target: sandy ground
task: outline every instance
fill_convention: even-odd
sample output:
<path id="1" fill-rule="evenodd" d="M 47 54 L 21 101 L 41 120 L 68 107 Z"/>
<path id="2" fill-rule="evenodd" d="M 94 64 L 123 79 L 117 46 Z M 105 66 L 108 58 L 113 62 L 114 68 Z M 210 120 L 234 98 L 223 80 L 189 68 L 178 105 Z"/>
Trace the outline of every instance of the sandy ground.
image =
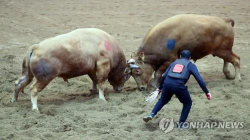
<path id="1" fill-rule="evenodd" d="M 225 1 L 211 0 L 155 0 L 105 0 L 52 0 L 0 0 L 0 106 L 0 140 L 15 139 L 22 140 L 26 139 L 39 140 L 87 139 L 89 140 L 102 139 L 106 140 L 135 139 L 141 140 L 166 139 L 176 140 L 181 139 L 250 139 L 250 93 L 249 89 L 250 77 L 249 71 L 250 33 L 250 4 L 249 0 L 229 0 Z M 142 117 L 151 111 L 155 103 L 146 103 L 145 98 L 149 93 L 137 91 L 135 82 L 132 77 L 125 85 L 121 93 L 114 92 L 107 81 L 106 86 L 106 93 L 107 103 L 99 100 L 97 95 L 85 97 L 91 87 L 91 80 L 86 76 L 68 80 L 70 84 L 65 83 L 62 79 L 54 79 L 39 95 L 38 104 L 41 114 L 31 111 L 30 97 L 20 96 L 18 103 L 10 103 L 15 81 L 20 76 L 22 60 L 28 47 L 45 39 L 59 34 L 66 33 L 76 28 L 95 27 L 104 30 L 112 35 L 117 39 L 127 58 L 137 49 L 149 28 L 171 16 L 182 13 L 189 13 L 209 15 L 224 17 L 229 17 L 235 20 L 235 41 L 233 51 L 241 57 L 241 67 L 242 83 L 226 80 L 222 72 L 223 61 L 209 55 L 196 63 L 213 96 L 212 100 L 208 102 L 193 77 L 188 83 L 189 88 L 193 101 L 193 106 L 188 121 L 212 122 L 229 121 L 237 121 L 244 122 L 244 129 L 197 129 L 181 130 L 175 129 L 169 133 L 163 133 L 158 126 L 158 121 L 165 117 L 173 117 L 177 122 L 182 106 L 174 96 L 168 105 L 164 107 L 154 120 L 146 124 L 142 121 Z M 230 69 L 234 72 L 232 65 Z"/>

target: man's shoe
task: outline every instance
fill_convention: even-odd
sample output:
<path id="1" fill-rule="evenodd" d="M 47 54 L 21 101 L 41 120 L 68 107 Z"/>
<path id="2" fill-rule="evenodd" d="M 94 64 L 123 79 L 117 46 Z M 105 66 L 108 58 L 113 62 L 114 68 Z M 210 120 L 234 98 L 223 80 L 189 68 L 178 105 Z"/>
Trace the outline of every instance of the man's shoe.
<path id="1" fill-rule="evenodd" d="M 153 120 L 151 119 L 155 116 L 153 115 L 155 114 L 151 113 L 150 114 L 144 117 L 143 120 L 146 122 L 151 121 L 149 120 Z"/>

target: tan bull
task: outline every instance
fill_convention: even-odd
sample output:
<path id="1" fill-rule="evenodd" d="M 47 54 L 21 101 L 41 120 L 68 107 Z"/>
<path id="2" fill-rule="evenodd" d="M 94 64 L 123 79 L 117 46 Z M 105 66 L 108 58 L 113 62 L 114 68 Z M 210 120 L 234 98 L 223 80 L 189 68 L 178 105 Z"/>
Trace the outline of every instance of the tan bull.
<path id="1" fill-rule="evenodd" d="M 28 49 L 27 56 L 24 58 L 22 68 L 22 77 L 17 80 L 15 84 L 15 90 L 12 101 L 16 103 L 19 94 L 32 80 L 35 76 L 35 81 L 30 87 L 32 107 L 32 110 L 38 110 L 37 103 L 37 94 L 44 89 L 54 78 L 59 77 L 63 78 L 66 81 L 71 78 L 83 75 L 88 75 L 92 79 L 93 83 L 92 93 L 97 93 L 97 84 L 99 89 L 99 98 L 105 100 L 103 89 L 103 84 L 107 79 L 116 91 L 121 91 L 125 81 L 129 78 L 130 69 L 126 67 L 126 60 L 123 52 L 120 48 L 115 39 L 109 34 L 101 30 L 93 28 L 87 28 L 83 29 L 78 29 L 66 34 L 47 39 L 38 44 L 33 45 Z"/>
<path id="2" fill-rule="evenodd" d="M 155 71 L 153 80 L 151 83 L 152 86 L 156 86 L 158 82 L 162 75 L 168 67 L 170 63 L 179 57 L 179 52 L 185 49 L 190 50 L 192 55 L 191 58 L 195 61 L 207 55 L 212 54 L 213 56 L 217 56 L 223 59 L 224 61 L 223 71 L 227 79 L 232 79 L 241 80 L 240 71 L 240 57 L 233 53 L 232 49 L 234 41 L 234 30 L 233 32 L 234 21 L 229 18 L 222 18 L 210 16 L 187 14 L 184 14 L 171 17 L 151 28 L 145 36 L 140 46 L 135 54 L 131 56 L 135 61 L 135 62 L 140 68 L 132 70 L 132 75 L 137 83 L 139 89 L 143 90 L 147 86 L 154 71 Z M 235 76 L 230 75 L 228 68 L 228 63 L 232 63 L 235 69 Z"/>

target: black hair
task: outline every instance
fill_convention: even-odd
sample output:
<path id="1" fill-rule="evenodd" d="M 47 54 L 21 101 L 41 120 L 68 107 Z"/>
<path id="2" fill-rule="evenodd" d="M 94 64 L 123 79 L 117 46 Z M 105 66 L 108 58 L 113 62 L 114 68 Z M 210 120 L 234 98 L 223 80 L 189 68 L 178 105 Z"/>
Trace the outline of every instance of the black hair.
<path id="1" fill-rule="evenodd" d="M 183 50 L 180 52 L 181 58 L 184 58 L 189 59 L 191 56 L 191 54 L 189 50 Z"/>

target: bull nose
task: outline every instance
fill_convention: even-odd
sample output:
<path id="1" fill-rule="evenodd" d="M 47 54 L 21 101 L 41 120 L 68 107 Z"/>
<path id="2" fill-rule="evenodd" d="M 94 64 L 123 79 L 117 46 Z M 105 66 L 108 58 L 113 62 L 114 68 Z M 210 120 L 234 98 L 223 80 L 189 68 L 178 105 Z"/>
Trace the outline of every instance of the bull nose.
<path id="1" fill-rule="evenodd" d="M 123 88 L 121 87 L 117 87 L 115 90 L 119 92 L 122 91 Z"/>
<path id="2" fill-rule="evenodd" d="M 146 87 L 145 86 L 141 86 L 140 85 L 139 90 L 143 91 L 141 90 L 146 90 Z"/>

